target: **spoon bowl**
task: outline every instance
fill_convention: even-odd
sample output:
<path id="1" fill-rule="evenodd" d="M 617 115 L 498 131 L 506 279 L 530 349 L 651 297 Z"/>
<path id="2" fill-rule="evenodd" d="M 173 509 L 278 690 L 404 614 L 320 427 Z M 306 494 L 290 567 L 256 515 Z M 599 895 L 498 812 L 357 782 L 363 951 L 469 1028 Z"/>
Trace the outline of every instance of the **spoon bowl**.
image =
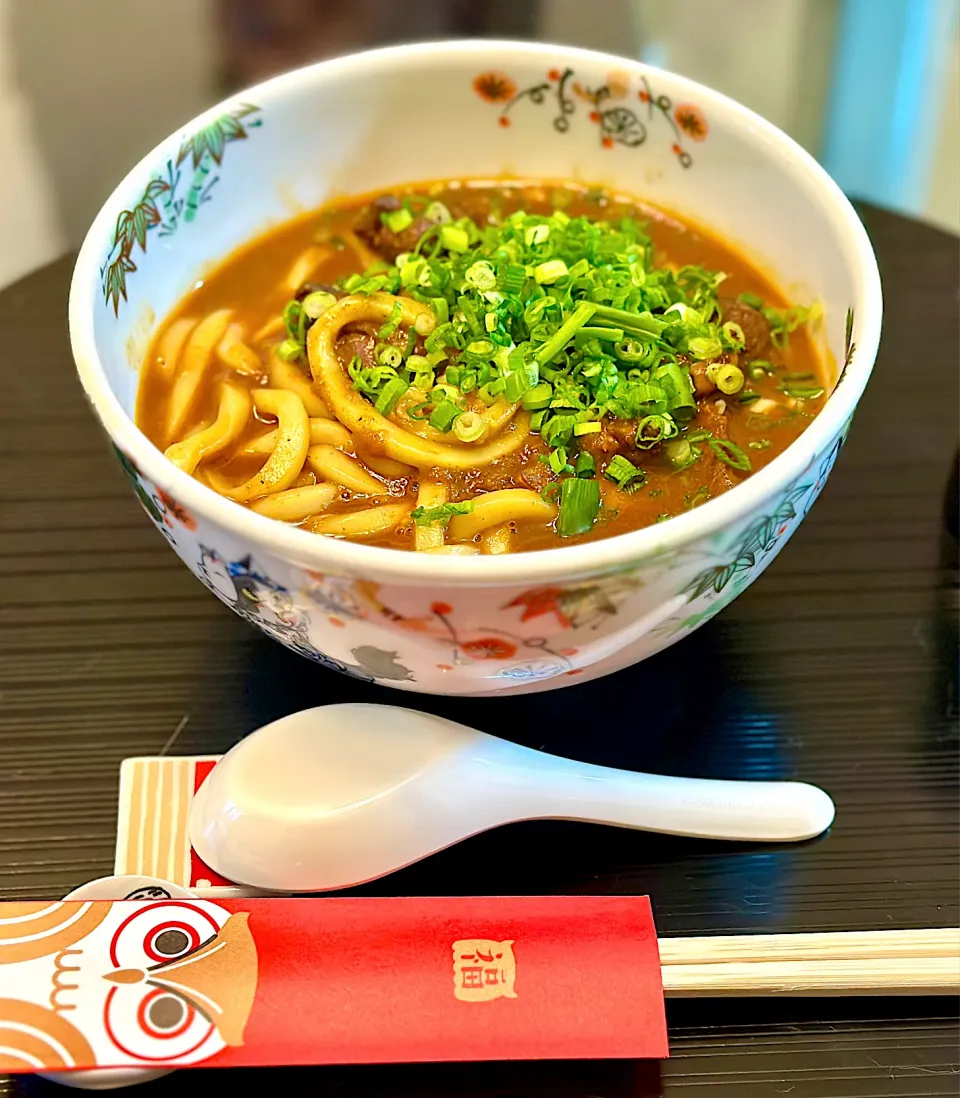
<path id="1" fill-rule="evenodd" d="M 519 820 L 557 818 L 701 838 L 775 842 L 807 840 L 828 829 L 835 813 L 833 803 L 821 789 L 803 783 L 722 781 L 656 776 L 586 764 L 539 752 L 427 713 L 372 704 L 341 704 L 306 710 L 275 721 L 241 741 L 218 763 L 193 800 L 190 822 L 191 841 L 199 856 L 219 874 L 238 883 L 272 891 L 311 892 L 349 887 L 375 879 L 485 830 Z"/>

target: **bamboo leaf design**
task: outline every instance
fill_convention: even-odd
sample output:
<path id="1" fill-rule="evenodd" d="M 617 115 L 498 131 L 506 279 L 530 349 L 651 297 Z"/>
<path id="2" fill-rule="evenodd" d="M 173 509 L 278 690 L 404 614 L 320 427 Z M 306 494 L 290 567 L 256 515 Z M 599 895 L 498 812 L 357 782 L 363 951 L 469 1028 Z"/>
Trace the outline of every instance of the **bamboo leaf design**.
<path id="1" fill-rule="evenodd" d="M 246 139 L 247 131 L 241 120 L 258 112 L 259 108 L 248 104 L 243 104 L 198 130 L 182 143 L 177 158 L 178 166 L 190 156 L 195 170 L 200 166 L 205 154 L 209 154 L 217 165 L 221 165 L 226 143 L 232 141 Z"/>
<path id="2" fill-rule="evenodd" d="M 139 201 L 130 209 L 121 211 L 117 218 L 109 254 L 101 271 L 102 291 L 106 302 L 118 316 L 120 300 L 127 300 L 127 275 L 138 269 L 132 257 L 136 246 L 146 253 L 149 229 L 161 225 L 161 235 L 168 235 L 176 229 L 180 211 L 184 209 L 184 221 L 192 221 L 201 202 L 205 201 L 214 180 L 206 180 L 213 163 L 221 165 L 226 143 L 247 138 L 249 129 L 260 125 L 259 107 L 249 104 L 241 104 L 183 141 L 178 152 L 176 166 L 191 157 L 194 174 L 186 200 L 176 194 L 182 176 L 169 161 L 166 176 L 157 176 L 148 182 Z M 161 213 L 156 199 L 165 196 L 162 206 L 165 213 Z"/>

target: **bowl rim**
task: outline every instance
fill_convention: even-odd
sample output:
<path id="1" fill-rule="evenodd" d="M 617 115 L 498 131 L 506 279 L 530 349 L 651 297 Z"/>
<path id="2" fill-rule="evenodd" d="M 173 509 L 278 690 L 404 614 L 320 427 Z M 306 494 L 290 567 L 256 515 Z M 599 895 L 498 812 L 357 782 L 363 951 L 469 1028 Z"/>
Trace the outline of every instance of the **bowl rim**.
<path id="1" fill-rule="evenodd" d="M 819 163 L 783 131 L 735 100 L 683 76 L 616 55 L 559 44 L 489 39 L 465 39 L 406 44 L 361 51 L 292 70 L 228 97 L 185 124 L 154 147 L 129 172 L 102 205 L 81 246 L 71 281 L 68 311 L 71 347 L 84 392 L 111 438 L 146 477 L 180 503 L 244 541 L 317 571 L 372 577 L 406 585 L 465 587 L 523 584 L 615 571 L 649 562 L 737 523 L 800 476 L 841 430 L 854 411 L 871 372 L 879 344 L 882 316 L 882 291 L 876 259 L 866 231 L 848 199 Z M 852 303 L 858 318 L 857 350 L 843 380 L 805 431 L 772 462 L 726 493 L 665 523 L 575 545 L 498 556 L 438 557 L 325 537 L 269 519 L 222 497 L 171 463 L 128 416 L 110 386 L 98 352 L 94 329 L 99 267 L 117 215 L 150 172 L 177 148 L 182 137 L 241 103 L 255 99 L 263 109 L 284 101 L 318 80 L 335 80 L 347 70 L 368 69 L 373 77 L 385 65 L 449 63 L 451 58 L 504 68 L 513 60 L 560 59 L 665 77 L 706 108 L 721 115 L 793 173 L 804 177 L 860 280 L 859 298 Z"/>

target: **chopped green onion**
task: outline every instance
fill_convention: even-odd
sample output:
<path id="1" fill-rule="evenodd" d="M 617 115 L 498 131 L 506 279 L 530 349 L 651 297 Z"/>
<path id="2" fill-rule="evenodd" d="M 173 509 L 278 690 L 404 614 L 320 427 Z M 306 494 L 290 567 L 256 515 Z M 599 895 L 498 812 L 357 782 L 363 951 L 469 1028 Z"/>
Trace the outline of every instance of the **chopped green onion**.
<path id="1" fill-rule="evenodd" d="M 526 391 L 522 397 L 522 404 L 525 410 L 533 411 L 549 407 L 553 394 L 553 387 L 548 383 L 540 383 Z"/>
<path id="2" fill-rule="evenodd" d="M 452 220 L 452 216 L 448 208 L 441 201 L 432 201 L 426 208 L 423 215 L 426 219 L 439 224 L 444 224 Z"/>
<path id="3" fill-rule="evenodd" d="M 772 446 L 772 442 L 766 438 L 748 442 L 749 448 L 757 450 L 764 450 L 768 449 Z"/>
<path id="4" fill-rule="evenodd" d="M 578 423 L 574 428 L 574 436 L 582 437 L 593 433 L 597 433 L 601 431 L 603 425 L 597 420 Z"/>
<path id="5" fill-rule="evenodd" d="M 628 486 L 639 478 L 639 483 L 635 486 L 639 489 L 645 481 L 645 473 L 622 455 L 616 453 L 604 470 L 604 476 L 615 483 L 621 490 L 625 490 Z"/>
<path id="6" fill-rule="evenodd" d="M 619 342 L 624 340 L 624 333 L 623 329 L 615 328 L 585 326 L 577 334 L 576 338 L 578 343 L 587 341 L 590 339 L 595 339 L 606 342 Z"/>
<path id="7" fill-rule="evenodd" d="M 416 318 L 412 329 L 419 335 L 423 336 L 427 336 L 433 332 L 437 326 L 437 322 L 436 318 L 426 313 L 421 313 Z"/>
<path id="8" fill-rule="evenodd" d="M 387 345 L 378 353 L 378 361 L 383 365 L 395 369 L 402 365 L 403 361 L 403 357 L 399 348 L 391 345 Z"/>
<path id="9" fill-rule="evenodd" d="M 552 284 L 568 274 L 568 268 L 565 262 L 561 259 L 553 259 L 540 264 L 535 267 L 533 273 L 537 282 L 541 284 Z"/>
<path id="10" fill-rule="evenodd" d="M 742 328 L 739 324 L 729 321 L 722 325 L 722 332 L 725 339 L 734 351 L 740 351 L 744 349 L 746 345 L 746 339 Z"/>
<path id="11" fill-rule="evenodd" d="M 534 246 L 543 242 L 550 236 L 550 226 L 544 223 L 527 227 L 524 234 L 524 241 L 527 246 Z"/>
<path id="12" fill-rule="evenodd" d="M 723 439 L 711 438 L 708 443 L 717 458 L 738 471 L 747 472 L 751 471 L 752 467 L 749 457 L 738 445 L 728 440 Z"/>
<path id="13" fill-rule="evenodd" d="M 315 320 L 336 303 L 336 298 L 333 294 L 323 291 L 316 291 L 306 295 L 301 304 L 303 313 L 311 319 Z"/>
<path id="14" fill-rule="evenodd" d="M 466 271 L 464 277 L 466 283 L 476 289 L 482 291 L 493 290 L 497 284 L 497 275 L 488 261 L 479 261 L 472 264 Z"/>
<path id="15" fill-rule="evenodd" d="M 586 479 L 578 477 L 570 477 L 561 481 L 559 511 L 556 524 L 557 533 L 563 538 L 588 532 L 596 521 L 600 508 L 600 488 L 596 478 Z"/>
<path id="16" fill-rule="evenodd" d="M 290 338 L 299 341 L 300 333 L 300 326 L 302 314 L 302 306 L 300 302 L 296 300 L 290 300 L 284 308 L 282 315 L 283 323 Z"/>
<path id="17" fill-rule="evenodd" d="M 713 380 L 719 390 L 727 395 L 732 395 L 740 391 L 744 384 L 744 376 L 742 372 L 737 366 L 730 364 L 724 364 L 719 366 L 715 373 Z"/>
<path id="18" fill-rule="evenodd" d="M 744 304 L 757 310 L 761 310 L 764 304 L 762 299 L 758 296 L 749 292 L 744 292 L 738 295 L 738 300 Z"/>
<path id="19" fill-rule="evenodd" d="M 453 516 L 468 514 L 473 510 L 474 505 L 473 501 L 463 501 L 442 504 L 429 508 L 421 506 L 414 509 L 411 513 L 411 517 L 417 525 L 434 525 L 438 524 L 446 526 Z"/>
<path id="20" fill-rule="evenodd" d="M 817 399 L 823 395 L 825 391 L 823 387 L 797 387 L 785 386 L 783 390 L 787 396 L 801 400 L 808 400 Z"/>
<path id="21" fill-rule="evenodd" d="M 302 353 L 302 346 L 294 339 L 289 338 L 282 341 L 276 348 L 276 353 L 284 362 L 293 362 L 300 358 Z"/>
<path id="22" fill-rule="evenodd" d="M 412 224 L 414 219 L 412 214 L 406 207 L 401 207 L 397 209 L 381 212 L 380 217 L 381 222 L 392 232 L 397 233 L 401 233 Z"/>
<path id="23" fill-rule="evenodd" d="M 399 325 L 402 314 L 402 307 L 400 301 L 395 301 L 388 319 L 380 328 L 378 334 L 379 339 L 383 341 L 387 340 L 396 330 Z"/>
<path id="24" fill-rule="evenodd" d="M 484 434 L 485 426 L 483 419 L 475 412 L 467 411 L 458 416 L 453 424 L 453 433 L 458 440 L 465 443 L 477 441 Z"/>
<path id="25" fill-rule="evenodd" d="M 680 469 L 686 468 L 697 460 L 698 453 L 687 439 L 676 439 L 666 443 L 664 450 L 666 457 L 675 468 Z"/>
<path id="26" fill-rule="evenodd" d="M 450 400 L 443 400 L 437 404 L 429 418 L 429 425 L 442 432 L 448 432 L 456 419 L 461 413 L 461 409 Z"/>
<path id="27" fill-rule="evenodd" d="M 542 366 L 549 364 L 559 354 L 580 328 L 582 328 L 593 315 L 597 308 L 593 303 L 581 302 L 573 313 L 560 327 L 539 349 L 536 354 L 536 361 Z"/>
<path id="28" fill-rule="evenodd" d="M 687 340 L 687 346 L 691 354 L 697 359 L 702 361 L 717 358 L 723 350 L 720 340 L 713 336 L 708 337 L 695 337 Z"/>
<path id="29" fill-rule="evenodd" d="M 578 454 L 574 463 L 574 471 L 576 476 L 581 477 L 594 477 L 596 470 L 596 462 L 592 454 L 588 451 L 582 450 Z"/>
<path id="30" fill-rule="evenodd" d="M 505 293 L 513 295 L 519 294 L 523 287 L 527 277 L 525 267 L 518 264 L 510 264 L 502 269 L 498 281 L 500 289 Z"/>
<path id="31" fill-rule="evenodd" d="M 665 414 L 663 415 L 652 415 L 645 417 L 639 422 L 636 437 L 636 446 L 641 449 L 649 449 L 677 435 L 678 428 L 671 415 Z"/>
<path id="32" fill-rule="evenodd" d="M 444 224 L 440 230 L 440 242 L 448 251 L 459 253 L 466 252 L 469 246 L 469 236 L 466 230 L 458 226 L 450 224 Z"/>
<path id="33" fill-rule="evenodd" d="M 390 414 L 399 399 L 407 390 L 409 386 L 403 379 L 396 377 L 388 381 L 381 391 L 375 403 L 376 411 L 385 416 Z"/>
<path id="34" fill-rule="evenodd" d="M 745 390 L 739 394 L 738 402 L 742 404 L 748 404 L 760 399 L 762 395 L 761 392 Z"/>
<path id="35" fill-rule="evenodd" d="M 550 452 L 547 459 L 547 463 L 552 472 L 558 475 L 566 470 L 567 466 L 566 451 L 564 447 L 557 447 Z"/>

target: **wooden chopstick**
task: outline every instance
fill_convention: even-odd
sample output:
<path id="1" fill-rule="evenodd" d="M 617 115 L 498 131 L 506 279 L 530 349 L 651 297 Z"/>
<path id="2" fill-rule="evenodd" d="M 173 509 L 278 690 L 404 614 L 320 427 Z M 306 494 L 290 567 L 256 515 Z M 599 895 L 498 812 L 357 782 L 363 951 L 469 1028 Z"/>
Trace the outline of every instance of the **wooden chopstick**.
<path id="1" fill-rule="evenodd" d="M 799 996 L 841 994 L 855 995 L 956 994 L 960 991 L 960 928 L 822 933 L 770 934 L 658 939 L 664 991 L 667 996 L 742 996 L 776 994 Z"/>

